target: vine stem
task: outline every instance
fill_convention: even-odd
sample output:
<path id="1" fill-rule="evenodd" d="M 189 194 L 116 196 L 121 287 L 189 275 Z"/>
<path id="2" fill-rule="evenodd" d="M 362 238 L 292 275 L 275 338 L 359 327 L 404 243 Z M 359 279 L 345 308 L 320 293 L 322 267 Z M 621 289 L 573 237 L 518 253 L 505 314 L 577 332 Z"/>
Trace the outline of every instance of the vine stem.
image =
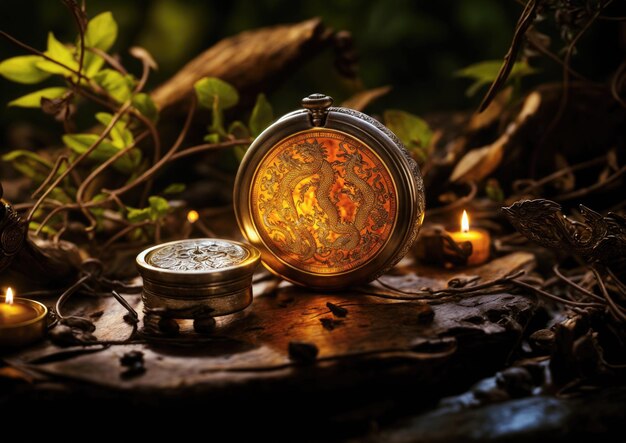
<path id="1" fill-rule="evenodd" d="M 130 106 L 130 102 L 126 102 L 117 112 L 95 142 L 84 152 L 62 173 L 56 179 L 40 197 L 32 208 L 26 220 L 28 223 L 31 220 L 36 210 L 50 193 L 54 190 L 65 177 L 67 177 L 74 168 L 92 153 L 109 134 L 112 130 L 114 126 L 126 112 Z"/>
<path id="2" fill-rule="evenodd" d="M 84 208 L 83 213 L 87 216 L 90 221 L 90 225 L 85 228 L 86 232 L 91 232 L 97 227 L 97 221 L 85 207 L 83 198 L 87 188 L 97 176 L 118 160 L 135 148 L 140 141 L 144 138 L 147 132 L 144 132 L 130 145 L 122 149 L 109 158 L 95 169 L 91 173 L 82 183 L 78 189 L 76 195 L 76 200 L 79 207 Z"/>
<path id="3" fill-rule="evenodd" d="M 122 187 L 115 190 L 102 190 L 111 195 L 119 196 L 152 177 L 156 171 L 158 171 L 161 167 L 167 163 L 180 147 L 186 136 L 191 124 L 193 116 L 197 107 L 197 99 L 194 94 L 192 101 L 185 123 L 177 139 L 167 153 L 156 163 L 139 177 L 132 182 Z"/>
<path id="4" fill-rule="evenodd" d="M 44 53 L 20 41 L 3 31 L 0 31 L 0 36 L 8 40 L 14 44 L 36 55 L 40 56 L 45 59 L 66 69 L 73 74 L 84 80 L 89 81 L 90 79 L 80 72 L 74 69 L 59 61 L 48 56 Z"/>

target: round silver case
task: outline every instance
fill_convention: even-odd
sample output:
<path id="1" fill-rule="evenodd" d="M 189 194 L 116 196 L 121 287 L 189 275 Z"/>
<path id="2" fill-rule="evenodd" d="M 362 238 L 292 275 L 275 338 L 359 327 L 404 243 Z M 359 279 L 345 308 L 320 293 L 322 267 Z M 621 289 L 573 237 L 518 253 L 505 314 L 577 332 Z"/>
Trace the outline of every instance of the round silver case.
<path id="1" fill-rule="evenodd" d="M 142 295 L 145 313 L 184 319 L 193 319 L 205 316 L 215 317 L 230 314 L 245 309 L 252 301 L 252 276 L 260 260 L 260 253 L 254 246 L 223 239 L 202 238 L 176 241 L 158 245 L 145 250 L 137 256 L 136 263 L 143 280 L 143 290 Z"/>

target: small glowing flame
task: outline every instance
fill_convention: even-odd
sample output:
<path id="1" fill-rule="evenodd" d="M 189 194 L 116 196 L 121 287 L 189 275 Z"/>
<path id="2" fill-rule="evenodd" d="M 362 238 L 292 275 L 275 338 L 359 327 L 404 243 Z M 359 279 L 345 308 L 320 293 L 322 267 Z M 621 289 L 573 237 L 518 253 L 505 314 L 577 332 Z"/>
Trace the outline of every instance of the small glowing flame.
<path id="1" fill-rule="evenodd" d="M 187 218 L 188 222 L 193 224 L 194 223 L 199 219 L 199 215 L 197 211 L 193 210 L 190 210 L 187 215 Z"/>
<path id="2" fill-rule="evenodd" d="M 13 304 L 14 300 L 14 296 L 13 291 L 11 287 L 8 287 L 6 291 L 5 300 L 6 303 L 9 304 Z"/>
<path id="3" fill-rule="evenodd" d="M 467 213 L 466 210 L 464 210 L 462 215 L 461 222 L 461 230 L 464 234 L 465 233 L 469 232 L 470 229 L 469 224 L 469 218 Z"/>

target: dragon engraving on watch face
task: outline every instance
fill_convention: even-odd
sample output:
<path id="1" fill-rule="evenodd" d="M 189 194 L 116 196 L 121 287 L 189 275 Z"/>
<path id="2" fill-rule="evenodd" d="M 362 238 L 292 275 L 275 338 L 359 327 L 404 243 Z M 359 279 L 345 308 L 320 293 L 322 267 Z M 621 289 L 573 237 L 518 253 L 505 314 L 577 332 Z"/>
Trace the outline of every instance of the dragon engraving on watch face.
<path id="1" fill-rule="evenodd" d="M 346 272 L 359 267 L 377 255 L 387 242 L 395 225 L 397 213 L 397 191 L 393 179 L 378 155 L 364 143 L 345 133 L 331 129 L 317 128 L 295 134 L 284 139 L 266 155 L 257 168 L 250 191 L 251 212 L 263 243 L 277 256 L 291 266 L 317 274 L 334 274 Z"/>

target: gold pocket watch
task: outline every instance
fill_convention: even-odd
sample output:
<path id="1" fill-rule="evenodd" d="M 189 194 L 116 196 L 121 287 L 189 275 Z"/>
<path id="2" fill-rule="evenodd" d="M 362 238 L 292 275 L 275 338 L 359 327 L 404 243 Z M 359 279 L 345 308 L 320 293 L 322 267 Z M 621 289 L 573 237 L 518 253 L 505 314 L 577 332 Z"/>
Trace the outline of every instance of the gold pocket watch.
<path id="1" fill-rule="evenodd" d="M 270 126 L 252 143 L 241 164 L 236 178 L 234 192 L 234 207 L 239 226 L 247 240 L 260 250 L 263 264 L 273 273 L 296 284 L 319 290 L 338 289 L 371 281 L 392 267 L 405 255 L 416 238 L 424 216 L 423 182 L 417 165 L 396 136 L 379 122 L 360 112 L 348 108 L 332 107 L 332 98 L 321 94 L 314 94 L 302 99 L 303 109 L 289 113 Z"/>

